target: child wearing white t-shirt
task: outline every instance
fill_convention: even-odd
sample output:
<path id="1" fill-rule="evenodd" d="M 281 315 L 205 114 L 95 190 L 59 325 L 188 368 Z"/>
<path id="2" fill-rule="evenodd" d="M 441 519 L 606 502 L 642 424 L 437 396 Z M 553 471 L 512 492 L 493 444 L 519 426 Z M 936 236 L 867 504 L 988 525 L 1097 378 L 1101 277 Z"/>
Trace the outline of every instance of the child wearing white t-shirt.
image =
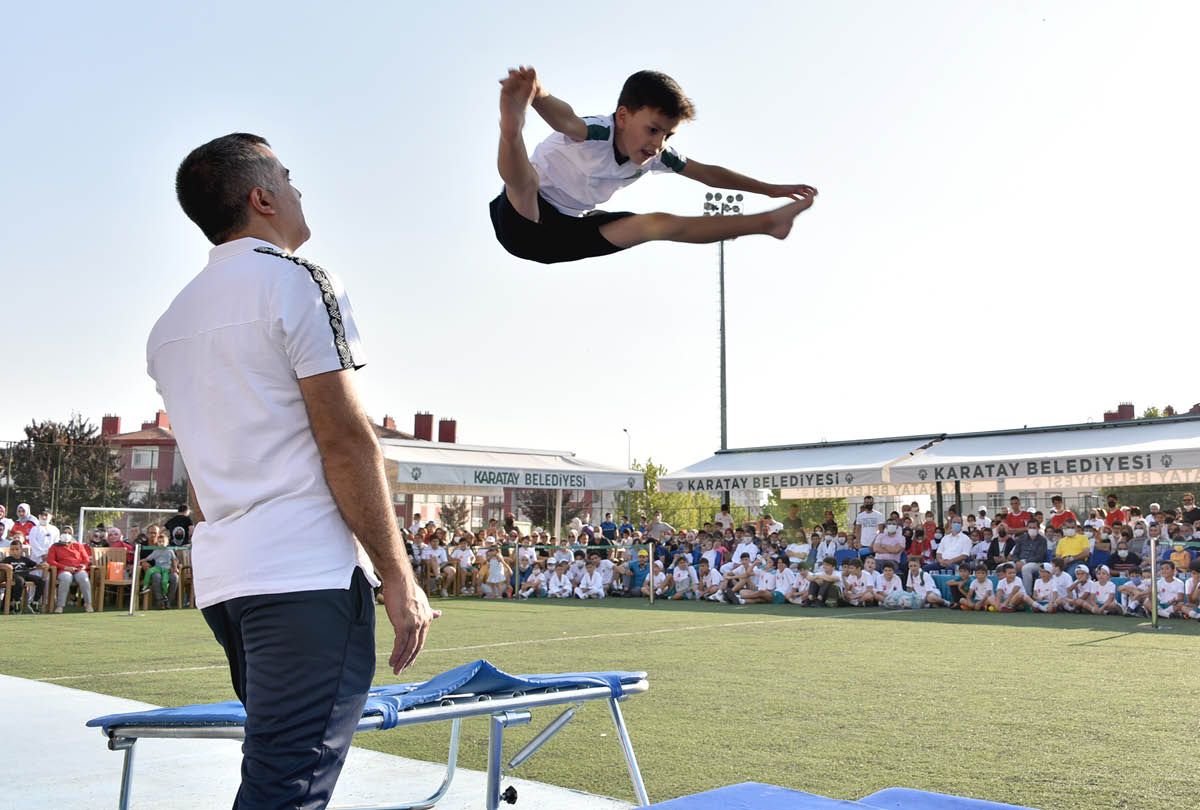
<path id="1" fill-rule="evenodd" d="M 1123 611 L 1117 599 L 1117 587 L 1111 580 L 1110 570 L 1106 564 L 1097 567 L 1097 579 L 1091 590 L 1091 603 L 1089 608 L 1093 614 L 1114 614 L 1121 615 Z"/>
<path id="2" fill-rule="evenodd" d="M 661 598 L 664 594 L 666 586 L 667 576 L 663 569 L 662 561 L 654 561 L 652 569 L 652 574 L 647 576 L 643 583 L 642 590 L 643 595 L 649 597 L 653 587 L 653 593 L 655 598 Z"/>
<path id="3" fill-rule="evenodd" d="M 572 595 L 573 586 L 567 573 L 568 563 L 563 560 L 559 560 L 556 565 L 554 572 L 550 575 L 547 586 L 548 596 L 551 598 L 567 598 Z"/>
<path id="4" fill-rule="evenodd" d="M 669 591 L 673 591 L 668 598 L 673 600 L 698 599 L 697 589 L 699 584 L 699 576 L 689 563 L 687 557 L 681 554 L 676 557 L 675 565 L 671 571 L 671 582 Z"/>
<path id="5" fill-rule="evenodd" d="M 843 599 L 853 606 L 864 606 L 874 603 L 874 592 L 868 580 L 864 575 L 862 561 L 855 559 L 848 559 L 843 563 L 842 577 Z"/>
<path id="6" fill-rule="evenodd" d="M 588 560 L 585 565 L 585 569 L 574 592 L 579 599 L 602 599 L 605 595 L 601 576 L 593 561 Z"/>
<path id="7" fill-rule="evenodd" d="M 1191 563 L 1189 567 L 1188 578 L 1185 582 L 1185 598 L 1183 609 L 1189 618 L 1200 619 L 1200 561 Z"/>
<path id="8" fill-rule="evenodd" d="M 900 577 L 896 575 L 894 561 L 888 560 L 883 563 L 882 573 L 877 587 L 873 589 L 875 601 L 881 606 L 890 607 L 909 607 L 912 603 L 903 587 Z"/>
<path id="9" fill-rule="evenodd" d="M 790 590 L 785 594 L 785 598 L 788 603 L 805 606 L 811 602 L 810 594 L 812 583 L 807 564 L 800 564 L 795 571 L 795 576 Z"/>
<path id="10" fill-rule="evenodd" d="M 923 607 L 933 605 L 948 606 L 931 574 L 922 570 L 922 558 L 913 556 L 908 559 L 908 576 L 907 591 L 915 597 L 914 607 Z"/>
<path id="11" fill-rule="evenodd" d="M 1060 599 L 1058 608 L 1067 612 L 1077 612 L 1090 611 L 1090 596 L 1093 590 L 1093 584 L 1090 578 L 1090 570 L 1087 565 L 1079 564 L 1075 569 L 1075 578 L 1066 590 L 1066 596 Z"/>
<path id="12" fill-rule="evenodd" d="M 497 547 L 488 548 L 486 566 L 486 579 L 482 587 L 484 598 L 498 599 L 510 595 L 509 581 L 512 575 L 511 568 L 499 553 Z"/>
<path id="13" fill-rule="evenodd" d="M 1057 611 L 1056 603 L 1058 599 L 1057 586 L 1053 579 L 1052 567 L 1046 563 L 1039 567 L 1038 578 L 1034 581 L 1032 598 L 1027 594 L 1025 600 L 1033 610 L 1039 612 L 1053 613 Z"/>
<path id="14" fill-rule="evenodd" d="M 1181 616 L 1186 593 L 1186 587 L 1183 581 L 1175 576 L 1176 569 L 1173 562 L 1167 560 L 1161 562 L 1159 567 L 1160 575 L 1157 584 L 1158 614 L 1166 618 L 1175 615 L 1178 610 Z"/>
<path id="15" fill-rule="evenodd" d="M 707 559 L 702 558 L 699 565 L 698 577 L 699 581 L 698 588 L 699 597 L 712 601 L 723 601 L 721 590 L 723 578 L 720 572 L 712 568 Z"/>
<path id="16" fill-rule="evenodd" d="M 1018 608 L 1024 606 L 1027 595 L 1022 581 L 1016 577 L 1016 570 L 1014 565 L 1010 563 L 1003 563 L 997 572 L 1000 576 L 991 601 L 992 607 L 1001 612 L 1012 612 Z"/>
<path id="17" fill-rule="evenodd" d="M 519 598 L 524 599 L 536 597 L 543 597 L 547 594 L 546 587 L 546 579 L 543 565 L 540 561 L 534 563 L 526 579 L 522 582 L 519 594 Z"/>
<path id="18" fill-rule="evenodd" d="M 974 570 L 975 576 L 968 587 L 968 596 L 960 601 L 960 608 L 964 610 L 986 610 L 990 603 L 994 590 L 993 586 L 988 576 L 988 570 L 986 565 L 981 564 L 976 566 Z"/>

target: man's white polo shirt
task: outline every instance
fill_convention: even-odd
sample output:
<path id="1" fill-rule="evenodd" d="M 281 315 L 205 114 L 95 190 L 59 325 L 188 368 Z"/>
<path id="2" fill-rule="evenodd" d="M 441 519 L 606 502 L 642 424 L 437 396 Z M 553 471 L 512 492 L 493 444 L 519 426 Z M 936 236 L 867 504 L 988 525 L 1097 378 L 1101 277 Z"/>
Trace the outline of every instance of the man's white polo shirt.
<path id="1" fill-rule="evenodd" d="M 198 607 L 248 595 L 348 588 L 356 564 L 374 581 L 371 565 L 339 513 L 327 483 L 297 380 L 328 372 L 362 367 L 366 360 L 346 294 L 338 277 L 258 239 L 244 238 L 213 247 L 208 264 L 177 296 L 153 328 L 147 344 L 147 368 L 162 397 L 205 520 L 194 527 L 192 560 Z"/>

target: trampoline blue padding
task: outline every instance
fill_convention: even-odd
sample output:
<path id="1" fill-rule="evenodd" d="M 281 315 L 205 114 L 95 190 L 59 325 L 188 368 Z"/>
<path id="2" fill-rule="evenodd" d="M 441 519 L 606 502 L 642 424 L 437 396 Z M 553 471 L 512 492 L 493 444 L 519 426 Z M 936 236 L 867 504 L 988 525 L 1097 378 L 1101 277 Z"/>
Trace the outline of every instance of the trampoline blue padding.
<path id="1" fill-rule="evenodd" d="M 859 803 L 878 810 L 1030 810 L 1030 808 L 992 802 L 976 799 L 904 788 L 889 788 L 872 794 L 858 801 Z"/>
<path id="2" fill-rule="evenodd" d="M 764 810 L 836 810 L 840 808 L 862 810 L 1031 810 L 1017 806 L 904 788 L 887 789 L 855 801 L 834 799 L 766 784 L 746 782 L 646 806 L 643 810 Z"/>
<path id="3" fill-rule="evenodd" d="M 649 805 L 654 810 L 763 810 L 767 808 L 771 810 L 837 810 L 841 808 L 853 808 L 861 810 L 863 805 L 856 802 L 834 799 L 771 785 L 752 782 L 745 782 Z"/>
<path id="4" fill-rule="evenodd" d="M 613 698 L 623 697 L 623 685 L 637 683 L 646 677 L 646 673 L 617 671 L 541 674 L 514 676 L 503 672 L 485 660 L 478 660 L 447 671 L 425 682 L 376 686 L 371 688 L 363 713 L 363 717 L 378 716 L 382 718 L 381 731 L 395 727 L 400 712 L 437 702 L 451 695 L 486 695 L 588 686 L 607 688 Z M 135 724 L 140 727 L 163 726 L 242 726 L 245 721 L 245 710 L 239 700 L 216 703 L 181 706 L 103 716 L 87 721 L 87 727 L 101 727 L 106 734 L 114 727 Z"/>

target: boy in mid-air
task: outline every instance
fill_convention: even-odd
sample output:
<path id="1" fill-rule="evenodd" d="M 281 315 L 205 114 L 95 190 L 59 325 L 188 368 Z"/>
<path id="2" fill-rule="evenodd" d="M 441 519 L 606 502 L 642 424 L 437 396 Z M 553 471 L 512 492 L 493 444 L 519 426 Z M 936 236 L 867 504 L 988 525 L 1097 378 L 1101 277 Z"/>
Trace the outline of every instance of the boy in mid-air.
<path id="1" fill-rule="evenodd" d="M 687 159 L 665 144 L 683 122 L 694 118 L 693 105 L 673 79 L 655 71 L 638 71 L 624 83 L 614 114 L 580 118 L 567 103 L 547 93 L 533 68 L 520 67 L 501 80 L 499 171 L 505 187 L 489 206 L 497 240 L 514 256 L 543 263 L 563 262 L 610 254 L 648 241 L 710 243 L 750 234 L 767 234 L 783 240 L 790 231 L 795 217 L 810 206 L 817 192 L 811 186 L 768 184 L 718 166 Z M 647 173 L 674 172 L 714 188 L 730 189 L 795 200 L 783 207 L 760 214 L 738 216 L 682 217 L 663 213 L 641 214 L 595 211 L 617 191 Z M 530 106 L 556 131 L 528 156 L 522 132 Z"/>

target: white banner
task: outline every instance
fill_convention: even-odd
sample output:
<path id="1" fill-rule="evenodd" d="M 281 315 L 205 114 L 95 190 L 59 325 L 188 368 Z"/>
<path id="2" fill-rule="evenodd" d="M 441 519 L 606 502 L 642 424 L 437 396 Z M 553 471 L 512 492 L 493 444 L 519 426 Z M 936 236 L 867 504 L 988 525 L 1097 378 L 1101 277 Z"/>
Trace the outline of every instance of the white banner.
<path id="1" fill-rule="evenodd" d="M 920 482 L 983 480 L 993 480 L 1005 478 L 1043 478 L 1065 476 L 1098 476 L 1124 474 L 1136 475 L 1154 471 L 1162 472 L 1200 467 L 1200 452 L 1186 450 L 1179 452 L 1131 453 L 1020 459 L 969 463 L 893 466 L 889 474 L 893 482 Z"/>
<path id="2" fill-rule="evenodd" d="M 636 472 L 556 471 L 426 464 L 411 464 L 399 462 L 398 483 L 405 486 L 409 484 L 498 487 L 524 489 L 559 489 L 625 491 L 640 491 L 644 489 L 644 475 Z"/>
<path id="3" fill-rule="evenodd" d="M 878 484 L 882 482 L 881 471 L 877 469 L 851 469 L 816 472 L 793 472 L 747 475 L 703 476 L 659 479 L 658 486 L 659 492 L 719 492 L 748 489 L 767 489 L 831 487 Z"/>

